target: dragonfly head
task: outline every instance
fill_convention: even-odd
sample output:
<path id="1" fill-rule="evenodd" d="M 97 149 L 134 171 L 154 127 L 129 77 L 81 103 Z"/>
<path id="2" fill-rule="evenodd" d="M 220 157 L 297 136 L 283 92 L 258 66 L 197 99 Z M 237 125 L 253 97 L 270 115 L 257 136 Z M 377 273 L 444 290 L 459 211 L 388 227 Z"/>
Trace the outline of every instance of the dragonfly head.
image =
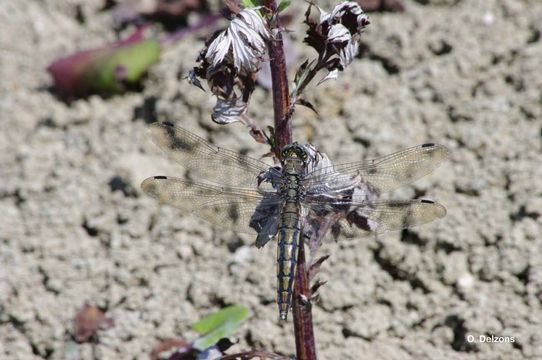
<path id="1" fill-rule="evenodd" d="M 308 156 L 307 152 L 304 147 L 296 142 L 293 143 L 285 146 L 284 146 L 281 152 L 281 156 L 282 160 L 289 158 L 292 159 L 298 159 L 302 160 L 305 164 L 306 160 L 307 162 Z"/>

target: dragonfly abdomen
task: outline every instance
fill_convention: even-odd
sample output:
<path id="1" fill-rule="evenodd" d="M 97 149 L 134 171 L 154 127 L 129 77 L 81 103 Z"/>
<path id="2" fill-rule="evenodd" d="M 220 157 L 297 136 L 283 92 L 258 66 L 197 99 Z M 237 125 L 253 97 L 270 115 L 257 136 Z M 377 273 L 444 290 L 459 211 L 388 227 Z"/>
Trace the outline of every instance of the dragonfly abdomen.
<path id="1" fill-rule="evenodd" d="M 278 297 L 277 301 L 279 308 L 279 315 L 282 320 L 286 320 L 291 303 L 296 265 L 297 248 L 299 241 L 300 232 L 299 219 L 299 205 L 295 203 L 286 202 L 283 208 L 282 224 L 279 233 L 279 238 L 277 250 L 277 275 L 278 287 L 277 285 Z"/>
<path id="2" fill-rule="evenodd" d="M 302 178 L 298 163 L 294 161 L 287 161 L 285 168 L 285 176 L 286 180 L 285 185 L 281 190 L 284 201 L 282 210 L 281 223 L 277 252 L 277 284 L 278 297 L 279 315 L 282 320 L 286 320 L 291 303 L 296 266 L 297 248 L 301 232 L 300 225 L 300 203 L 303 196 Z"/>

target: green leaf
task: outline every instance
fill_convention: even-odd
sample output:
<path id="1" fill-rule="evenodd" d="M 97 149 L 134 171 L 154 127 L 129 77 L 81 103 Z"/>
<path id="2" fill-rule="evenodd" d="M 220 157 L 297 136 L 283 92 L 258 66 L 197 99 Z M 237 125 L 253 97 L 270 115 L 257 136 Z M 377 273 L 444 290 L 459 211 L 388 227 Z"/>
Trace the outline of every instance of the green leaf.
<path id="1" fill-rule="evenodd" d="M 234 305 L 225 308 L 205 317 L 199 321 L 192 325 L 192 329 L 203 336 L 198 339 L 194 343 L 194 348 L 202 351 L 216 344 L 219 340 L 230 336 L 238 329 L 240 324 L 250 315 L 249 309 L 240 305 Z"/>
<path id="2" fill-rule="evenodd" d="M 251 8 L 256 7 L 261 5 L 259 0 L 241 0 L 241 5 L 245 8 Z"/>
<path id="3" fill-rule="evenodd" d="M 94 66 L 87 73 L 87 79 L 91 88 L 101 92 L 115 93 L 122 90 L 122 83 L 118 83 L 120 75 L 122 82 L 131 83 L 136 83 L 147 72 L 148 68 L 159 60 L 161 49 L 160 43 L 156 40 L 148 39 L 124 46 L 114 50 L 110 55 L 105 56 L 94 64 Z"/>
<path id="4" fill-rule="evenodd" d="M 281 12 L 287 8 L 291 3 L 291 1 L 289 0 L 281 0 L 278 6 L 278 12 Z"/>

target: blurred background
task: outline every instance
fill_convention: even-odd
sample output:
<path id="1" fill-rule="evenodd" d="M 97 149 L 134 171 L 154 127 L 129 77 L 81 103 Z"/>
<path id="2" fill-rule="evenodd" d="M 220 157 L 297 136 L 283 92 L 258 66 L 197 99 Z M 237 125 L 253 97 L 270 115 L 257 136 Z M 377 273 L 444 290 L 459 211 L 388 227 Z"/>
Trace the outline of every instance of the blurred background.
<path id="1" fill-rule="evenodd" d="M 238 333 L 237 351 L 254 346 L 293 356 L 294 344 L 292 325 L 278 323 L 275 299 L 275 244 L 257 250 L 251 238 L 209 228 L 205 223 L 168 206 L 161 206 L 141 192 L 138 184 L 149 175 L 181 175 L 183 169 L 161 154 L 144 134 L 149 123 L 166 119 L 189 129 L 217 144 L 258 158 L 269 150 L 252 139 L 243 125 L 216 126 L 210 118 L 215 98 L 183 81 L 208 36 L 215 30 L 228 24 L 217 16 L 224 5 L 217 1 L 103 0 L 1 0 L 0 9 L 0 359 L 145 359 L 159 340 L 190 335 L 190 325 L 201 316 L 229 304 L 246 304 L 254 313 Z M 371 17 L 359 57 L 338 79 L 308 90 L 307 97 L 319 111 L 319 115 L 299 106 L 294 116 L 294 138 L 311 142 L 337 162 L 369 159 L 432 140 L 450 148 L 451 159 L 429 176 L 389 196 L 402 199 L 431 198 L 447 206 L 446 218 L 421 228 L 371 238 L 325 243 L 320 254 L 331 254 L 319 277 L 327 281 L 314 308 L 315 333 L 320 359 L 542 359 L 542 161 L 542 3 L 537 0 L 359 0 Z M 307 3 L 298 1 L 286 10 L 291 79 L 298 65 L 315 53 L 302 43 L 305 27 L 302 22 Z M 98 307 L 113 321 L 93 339 L 73 347 L 73 317 L 85 303 Z M 271 92 L 261 85 L 251 99 L 249 114 L 261 127 L 272 124 Z M 468 342 L 469 335 L 514 336 L 515 342 L 495 343 Z M 318 5 L 328 11 L 337 3 L 318 0 Z M 143 33 L 134 33 L 137 26 L 148 24 Z M 98 58 L 96 67 L 82 68 Z"/>

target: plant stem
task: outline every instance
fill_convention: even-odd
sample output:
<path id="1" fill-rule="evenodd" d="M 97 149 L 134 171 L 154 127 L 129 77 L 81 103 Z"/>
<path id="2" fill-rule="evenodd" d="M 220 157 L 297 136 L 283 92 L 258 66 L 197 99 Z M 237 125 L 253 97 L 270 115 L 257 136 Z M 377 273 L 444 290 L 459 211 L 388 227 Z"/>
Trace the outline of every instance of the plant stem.
<path id="1" fill-rule="evenodd" d="M 311 293 L 305 259 L 304 240 L 301 236 L 299 246 L 297 264 L 297 270 L 295 278 L 293 304 L 294 329 L 296 341 L 296 351 L 297 359 L 302 360 L 316 360 L 316 352 L 312 318 Z"/>
<path id="2" fill-rule="evenodd" d="M 284 53 L 282 34 L 280 30 L 280 25 L 279 18 L 277 14 L 277 5 L 275 0 L 265 0 L 265 6 L 272 11 L 274 24 L 273 28 L 278 30 L 268 42 L 268 47 L 271 71 L 274 112 L 275 140 L 275 154 L 279 155 L 281 148 L 292 142 L 292 129 L 290 120 L 291 116 L 290 110 L 287 71 Z"/>
<path id="3" fill-rule="evenodd" d="M 272 81 L 274 112 L 275 142 L 275 154 L 280 157 L 280 148 L 292 142 L 291 114 L 287 74 L 282 37 L 277 9 L 276 0 L 265 0 L 265 6 L 271 10 L 274 19 L 273 29 L 279 29 L 268 43 Z M 312 312 L 310 304 L 311 294 L 305 260 L 304 241 L 302 236 L 299 243 L 293 296 L 292 300 L 294 328 L 297 360 L 316 360 L 316 354 L 312 318 Z"/>

